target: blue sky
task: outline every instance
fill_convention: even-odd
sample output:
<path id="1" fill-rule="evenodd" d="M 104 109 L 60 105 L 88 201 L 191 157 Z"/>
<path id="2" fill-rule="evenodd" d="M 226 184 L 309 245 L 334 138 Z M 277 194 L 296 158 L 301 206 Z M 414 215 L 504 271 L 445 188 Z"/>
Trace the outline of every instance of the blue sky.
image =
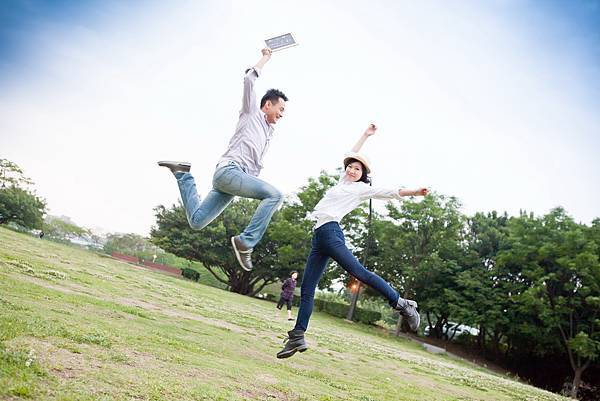
<path id="1" fill-rule="evenodd" d="M 0 7 L 0 72 L 4 80 L 19 71 L 20 67 L 27 63 L 30 56 L 35 53 L 36 49 L 41 43 L 39 35 L 50 26 L 67 26 L 79 22 L 90 23 L 93 7 L 101 2 L 55 1 L 37 1 L 5 0 Z"/>
<path id="2" fill-rule="evenodd" d="M 278 125 L 261 177 L 291 196 L 311 176 L 337 168 L 341 156 L 371 120 L 381 128 L 363 149 L 375 163 L 374 184 L 385 186 L 425 186 L 460 199 L 466 212 L 497 210 L 516 214 L 521 208 L 541 214 L 560 204 L 578 220 L 589 222 L 600 215 L 600 161 L 600 1 L 434 1 L 226 2 L 13 1 L 7 0 L 0 7 L 0 156 L 20 164 L 36 183 L 37 192 L 47 199 L 51 214 L 66 214 L 80 224 L 112 231 L 147 233 L 154 221 L 153 206 L 177 202 L 177 187 L 168 173 L 154 166 L 157 159 L 191 160 L 201 194 L 208 192 L 213 168 L 234 130 L 241 91 L 241 71 L 258 60 L 263 39 L 292 30 L 301 46 L 275 54 L 257 83 L 257 96 L 270 87 L 282 88 L 290 99 L 285 117 Z"/>

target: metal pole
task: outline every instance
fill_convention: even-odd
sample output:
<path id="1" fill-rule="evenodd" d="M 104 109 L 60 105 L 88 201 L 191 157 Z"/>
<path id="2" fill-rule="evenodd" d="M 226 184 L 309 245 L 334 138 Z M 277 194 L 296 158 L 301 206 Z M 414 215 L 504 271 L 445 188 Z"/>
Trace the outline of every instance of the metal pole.
<path id="1" fill-rule="evenodd" d="M 369 211 L 367 227 L 367 238 L 365 248 L 363 255 L 363 259 L 362 263 L 365 267 L 367 260 L 367 255 L 370 249 L 371 239 L 371 231 L 372 209 L 372 201 L 373 200 L 369 199 Z M 346 319 L 352 321 L 353 316 L 355 311 L 358 298 L 360 291 L 362 287 L 362 283 L 358 280 L 356 280 L 357 284 L 355 291 L 353 293 L 351 302 Z M 371 187 L 373 182 L 370 182 Z"/>

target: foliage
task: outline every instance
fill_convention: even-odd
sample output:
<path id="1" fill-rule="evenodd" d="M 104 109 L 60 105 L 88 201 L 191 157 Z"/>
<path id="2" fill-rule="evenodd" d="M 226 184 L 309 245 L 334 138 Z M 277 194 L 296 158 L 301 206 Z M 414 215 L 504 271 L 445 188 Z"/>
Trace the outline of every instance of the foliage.
<path id="1" fill-rule="evenodd" d="M 0 224 L 10 222 L 32 229 L 41 229 L 43 225 L 43 217 L 46 205 L 44 200 L 38 197 L 34 194 L 22 188 L 12 187 L 0 189 Z"/>
<path id="2" fill-rule="evenodd" d="M 365 324 L 375 324 L 375 322 L 379 321 L 382 317 L 380 312 L 360 308 L 356 308 L 353 316 L 353 320 Z"/>
<path id="3" fill-rule="evenodd" d="M 310 179 L 308 184 L 299 191 L 296 201 L 286 200 L 279 211 L 275 213 L 267 231 L 253 253 L 254 270 L 250 273 L 241 270 L 231 250 L 230 237 L 242 232 L 255 210 L 258 202 L 242 198 L 237 199 L 229 205 L 221 215 L 200 231 L 195 231 L 189 227 L 182 205 L 174 205 L 169 209 L 159 205 L 156 209 L 157 225 L 151 232 L 153 243 L 170 252 L 183 257 L 201 262 L 215 278 L 227 284 L 232 291 L 243 294 L 254 295 L 267 285 L 289 276 L 291 270 L 303 271 L 310 246 L 313 222 L 307 217 L 329 187 L 335 184 L 338 175 L 332 175 L 322 172 L 318 179 Z M 350 244 L 357 242 L 364 230 L 364 208 L 359 208 L 347 216 L 342 223 L 347 234 Z M 335 280 L 339 279 L 345 272 L 330 267 L 319 284 L 320 288 L 327 288 Z"/>
<path id="4" fill-rule="evenodd" d="M 137 234 L 132 233 L 122 234 L 114 233 L 108 235 L 104 247 L 104 251 L 109 254 L 116 252 L 128 255 L 135 256 L 148 260 L 152 260 L 154 255 L 160 250 L 146 238 Z"/>
<path id="5" fill-rule="evenodd" d="M 446 322 L 451 312 L 453 295 L 457 288 L 456 276 L 466 268 L 464 264 L 464 252 L 462 247 L 464 216 L 459 212 L 460 204 L 455 198 L 433 193 L 419 201 L 405 200 L 398 206 L 392 202 L 387 205 L 388 217 L 377 216 L 373 220 L 373 233 L 376 243 L 369 255 L 367 266 L 385 279 L 400 292 L 402 297 L 417 300 L 421 310 L 427 311 L 428 320 L 435 316 L 434 326 L 439 328 Z"/>
<path id="6" fill-rule="evenodd" d="M 16 164 L 5 159 L 0 159 L 0 224 L 11 223 L 30 229 L 38 229 L 42 228 L 46 205 L 45 201 L 28 188 L 33 185 L 32 180 L 25 176 L 23 170 Z"/>
<path id="7" fill-rule="evenodd" d="M 33 181 L 29 178 L 25 176 L 23 170 L 16 164 L 6 159 L 0 159 L 0 187 L 2 188 L 13 187 L 26 189 L 30 186 L 33 185 Z"/>
<path id="8" fill-rule="evenodd" d="M 183 268 L 182 270 L 181 268 L 182 276 L 191 280 L 194 281 L 198 282 L 200 278 L 200 274 L 195 270 L 190 268 Z"/>
<path id="9" fill-rule="evenodd" d="M 509 248 L 500 252 L 498 260 L 501 266 L 520 267 L 518 279 L 526 284 L 515 296 L 518 306 L 517 317 L 524 316 L 525 325 L 513 335 L 529 346 L 537 353 L 544 353 L 554 349 L 557 353 L 561 347 L 573 370 L 574 376 L 572 397 L 576 395 L 582 374 L 600 354 L 600 331 L 597 324 L 597 319 L 600 314 L 600 304 L 597 300 L 600 295 L 600 264 L 598 258 L 598 248 L 600 244 L 596 240 L 594 229 L 578 224 L 561 208 L 557 208 L 541 218 L 524 215 L 512 219 L 509 223 Z"/>
<path id="10" fill-rule="evenodd" d="M 43 228 L 45 235 L 54 240 L 61 242 L 67 242 L 71 239 L 84 236 L 89 237 L 92 235 L 91 230 L 78 226 L 67 218 L 63 217 L 49 216 L 46 217 Z"/>
<path id="11" fill-rule="evenodd" d="M 255 249 L 253 255 L 255 269 L 250 272 L 242 271 L 231 249 L 230 237 L 241 233 L 256 209 L 257 202 L 242 198 L 236 200 L 216 219 L 201 231 L 194 230 L 189 227 L 182 205 L 173 205 L 170 209 L 160 206 L 156 208 L 157 224 L 151 231 L 152 241 L 158 246 L 181 257 L 201 262 L 216 279 L 227 284 L 232 291 L 253 296 L 267 285 L 289 275 L 292 270 L 299 270 L 303 265 L 308 241 L 306 232 L 288 220 L 289 213 L 279 212 L 273 218 L 270 226 L 262 241 Z"/>

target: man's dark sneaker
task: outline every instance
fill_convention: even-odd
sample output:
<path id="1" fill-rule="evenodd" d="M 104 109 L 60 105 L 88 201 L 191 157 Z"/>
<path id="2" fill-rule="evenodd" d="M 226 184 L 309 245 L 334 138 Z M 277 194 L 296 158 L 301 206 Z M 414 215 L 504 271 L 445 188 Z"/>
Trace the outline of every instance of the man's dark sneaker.
<path id="1" fill-rule="evenodd" d="M 231 241 L 234 252 L 240 266 L 246 271 L 252 271 L 253 267 L 251 259 L 251 255 L 254 248 L 248 248 L 244 246 L 238 236 L 233 236 L 235 237 L 231 237 Z"/>
<path id="2" fill-rule="evenodd" d="M 277 358 L 281 359 L 290 357 L 297 352 L 302 352 L 307 351 L 308 347 L 304 339 L 304 331 L 300 330 L 292 330 L 288 332 L 288 337 L 284 340 L 285 346 L 281 351 L 277 353 Z"/>
<path id="3" fill-rule="evenodd" d="M 395 309 L 399 311 L 401 315 L 405 317 L 411 330 L 416 332 L 419 327 L 420 323 L 420 316 L 417 310 L 418 305 L 416 301 L 410 300 L 405 299 L 400 297 L 396 306 Z"/>
<path id="4" fill-rule="evenodd" d="M 186 173 L 190 171 L 191 167 L 191 163 L 187 162 L 165 161 L 159 161 L 158 164 L 160 166 L 166 167 L 170 169 L 173 174 L 180 172 Z"/>

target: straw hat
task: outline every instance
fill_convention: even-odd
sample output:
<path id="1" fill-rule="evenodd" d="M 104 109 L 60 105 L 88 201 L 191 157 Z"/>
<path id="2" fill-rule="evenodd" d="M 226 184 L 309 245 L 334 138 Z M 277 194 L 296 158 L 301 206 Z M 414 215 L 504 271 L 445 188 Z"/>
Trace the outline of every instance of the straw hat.
<path id="1" fill-rule="evenodd" d="M 345 155 L 344 160 L 344 166 L 348 165 L 347 164 L 348 159 L 354 159 L 360 161 L 364 166 L 366 170 L 367 174 L 370 174 L 371 172 L 369 159 L 364 155 L 360 153 L 356 152 L 350 152 Z"/>

